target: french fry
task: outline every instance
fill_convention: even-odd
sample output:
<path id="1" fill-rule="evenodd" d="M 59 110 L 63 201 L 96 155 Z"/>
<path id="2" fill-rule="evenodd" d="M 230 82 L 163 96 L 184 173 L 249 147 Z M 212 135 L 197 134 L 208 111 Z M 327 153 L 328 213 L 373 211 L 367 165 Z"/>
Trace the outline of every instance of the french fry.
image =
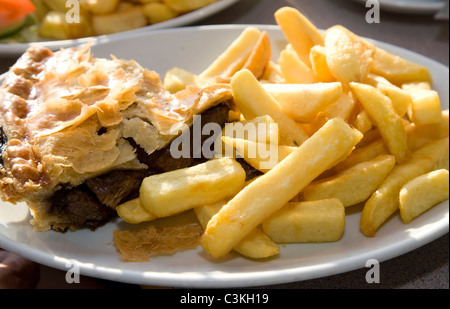
<path id="1" fill-rule="evenodd" d="M 362 110 L 356 117 L 355 121 L 354 119 L 354 124 L 355 128 L 359 130 L 360 132 L 364 134 L 374 128 L 373 127 L 372 121 L 371 121 L 369 116 L 365 110 Z"/>
<path id="2" fill-rule="evenodd" d="M 158 217 L 150 212 L 142 206 L 139 197 L 131 200 L 117 206 L 116 209 L 117 213 L 121 219 L 128 223 L 135 224 L 151 221 L 157 219 Z"/>
<path id="3" fill-rule="evenodd" d="M 187 12 L 192 11 L 213 3 L 217 1 L 218 0 L 163 0 L 163 2 L 175 10 L 181 12 Z"/>
<path id="4" fill-rule="evenodd" d="M 313 243 L 334 242 L 340 240 L 343 234 L 345 227 L 345 209 L 339 199 L 334 198 L 314 201 L 307 201 L 295 203 L 289 203 L 265 220 L 262 225 L 263 230 L 274 242 L 282 244 L 289 243 Z"/>
<path id="5" fill-rule="evenodd" d="M 369 85 L 358 83 L 349 83 L 352 90 L 369 115 L 374 124 L 378 129 L 391 153 L 396 157 L 397 162 L 401 163 L 404 162 L 408 155 L 408 145 L 406 132 L 401 118 L 394 110 L 391 100 L 375 87 Z"/>
<path id="6" fill-rule="evenodd" d="M 409 93 L 414 93 L 415 91 L 428 90 L 432 90 L 432 86 L 431 86 L 430 82 L 424 81 L 416 81 L 412 82 L 403 83 L 400 88 L 402 89 Z"/>
<path id="7" fill-rule="evenodd" d="M 391 83 L 383 77 L 372 74 L 369 74 L 365 82 L 377 88 L 388 97 L 391 99 L 394 108 L 399 116 L 402 117 L 405 115 L 408 109 L 412 102 L 412 98 L 410 94 L 405 90 Z"/>
<path id="8" fill-rule="evenodd" d="M 314 181 L 304 189 L 301 193 L 304 199 L 309 201 L 333 198 L 338 198 L 342 203 L 346 207 L 355 205 L 368 199 L 391 171 L 395 164 L 395 158 L 391 155 L 381 155 L 373 159 L 355 165 L 350 168 L 330 177 Z"/>
<path id="9" fill-rule="evenodd" d="M 257 41 L 256 45 L 248 58 L 246 62 L 241 69 L 247 69 L 252 72 L 257 79 L 259 79 L 263 76 L 271 58 L 271 43 L 267 32 L 263 31 L 260 36 L 258 41 Z"/>
<path id="10" fill-rule="evenodd" d="M 449 199 L 449 171 L 445 169 L 439 169 L 417 177 L 405 184 L 400 191 L 400 198 L 399 203 L 400 217 L 405 224 L 409 223 L 431 208 L 444 201 Z"/>
<path id="11" fill-rule="evenodd" d="M 86 9 L 93 14 L 107 14 L 111 13 L 116 9 L 119 4 L 120 0 L 86 0 L 82 1 L 82 6 Z M 44 1 L 48 4 L 53 2 L 54 3 L 55 2 L 50 0 L 46 0 Z M 65 2 L 67 1 L 62 1 Z"/>
<path id="12" fill-rule="evenodd" d="M 353 48 L 355 52 L 357 58 L 359 62 L 359 80 L 363 82 L 370 72 L 373 64 L 373 58 L 375 51 L 375 47 L 360 37 L 355 35 L 353 38 Z"/>
<path id="13" fill-rule="evenodd" d="M 415 91 L 411 94 L 412 100 L 408 113 L 409 118 L 416 124 L 420 126 L 421 125 L 436 124 L 441 123 L 442 119 L 441 105 L 439 96 L 437 92 L 433 90 L 423 90 L 419 91 Z"/>
<path id="14" fill-rule="evenodd" d="M 361 80 L 360 64 L 353 46 L 353 39 L 344 31 L 336 26 L 327 30 L 325 37 L 325 47 L 327 64 L 330 71 L 336 79 L 346 85 L 352 82 L 356 82 Z"/>
<path id="15" fill-rule="evenodd" d="M 315 45 L 323 45 L 323 39 L 322 35 L 316 27 L 302 14 L 296 9 L 288 7 L 283 7 L 276 11 L 274 15 L 276 20 L 287 40 L 292 45 L 300 59 L 308 66 L 310 66 L 310 61 L 309 57 L 310 49 Z"/>
<path id="16" fill-rule="evenodd" d="M 262 259 L 271 257 L 280 253 L 280 247 L 259 229 L 257 227 L 242 239 L 233 249 L 235 251 L 248 258 L 255 259 Z M 208 222 L 226 203 L 226 201 L 221 201 L 217 203 L 194 208 L 194 211 L 203 229 L 206 229 Z"/>
<path id="17" fill-rule="evenodd" d="M 254 27 L 247 27 L 238 38 L 231 43 L 229 47 L 210 64 L 200 75 L 202 77 L 215 77 L 219 76 L 225 78 L 231 77 L 236 72 L 241 69 L 254 49 L 260 39 L 261 31 Z"/>
<path id="18" fill-rule="evenodd" d="M 150 3 L 145 3 L 142 7 L 143 12 L 147 19 L 150 24 L 153 24 L 161 22 L 172 19 L 178 16 L 179 12 L 175 10 L 171 7 L 163 3 L 157 2 L 148 2 Z"/>
<path id="19" fill-rule="evenodd" d="M 311 68 L 304 62 L 300 58 L 290 44 L 280 53 L 278 60 L 280 67 L 281 72 L 286 83 L 299 84 L 310 84 L 315 83 L 320 81 Z"/>
<path id="20" fill-rule="evenodd" d="M 373 64 L 373 58 L 375 51 L 375 47 L 370 43 L 341 25 L 337 25 L 327 29 L 325 36 L 325 48 L 327 64 L 332 74 L 340 81 L 346 85 L 351 82 L 363 82 L 369 73 Z"/>
<path id="21" fill-rule="evenodd" d="M 424 65 L 417 64 L 392 54 L 380 48 L 376 48 L 373 65 L 370 72 L 384 77 L 392 83 L 399 86 L 405 83 L 421 81 L 432 83 L 432 76 L 428 69 Z"/>
<path id="22" fill-rule="evenodd" d="M 272 214 L 280 209 L 321 173 L 335 164 L 338 159 L 352 150 L 362 137 L 360 132 L 352 128 L 341 119 L 337 118 L 330 121 L 315 134 L 271 170 L 248 185 L 233 198 L 210 220 L 200 242 L 201 246 L 213 257 L 225 256 L 238 242 Z"/>
<path id="23" fill-rule="evenodd" d="M 269 61 L 267 65 L 263 75 L 260 80 L 262 81 L 260 82 L 271 83 L 284 83 L 285 81 L 283 75 L 282 75 L 280 67 L 278 63 L 273 61 Z"/>
<path id="24" fill-rule="evenodd" d="M 230 140 L 236 139 L 242 139 L 264 144 L 273 144 L 278 145 L 279 135 L 278 126 L 270 116 L 266 115 L 258 117 L 249 120 L 237 121 L 226 124 L 222 131 L 222 133 L 215 142 L 215 151 L 218 153 L 222 153 L 222 156 L 231 157 L 236 157 L 236 152 L 232 143 L 229 143 Z"/>
<path id="25" fill-rule="evenodd" d="M 231 138 L 227 136 L 223 136 L 222 139 L 224 143 L 236 149 L 238 155 L 239 155 L 248 163 L 256 169 L 264 173 L 267 172 L 284 159 L 296 149 L 296 147 L 260 143 L 248 140 L 236 138 Z"/>
<path id="26" fill-rule="evenodd" d="M 96 35 L 102 35 L 111 34 L 124 31 L 132 30 L 138 28 L 143 27 L 147 25 L 147 20 L 142 10 L 138 7 L 133 6 L 127 9 L 116 11 L 109 14 L 99 15 L 93 15 L 91 20 L 92 22 L 92 27 Z"/>
<path id="27" fill-rule="evenodd" d="M 374 159 L 377 156 L 389 154 L 389 151 L 386 146 L 384 141 L 382 139 L 378 139 L 362 147 L 356 149 L 343 161 L 334 166 L 333 170 L 337 172 L 341 172 L 357 164 Z"/>
<path id="28" fill-rule="evenodd" d="M 145 209 L 159 217 L 166 217 L 202 205 L 216 202 L 233 195 L 240 191 L 244 185 L 246 175 L 244 169 L 234 159 L 228 158 L 216 159 L 195 166 L 161 174 L 153 175 L 148 177 L 143 180 L 140 190 L 140 202 Z"/>
<path id="29" fill-rule="evenodd" d="M 300 122 L 310 122 L 315 117 L 318 112 L 336 101 L 341 97 L 342 91 L 342 83 L 334 82 L 332 83 L 298 84 L 264 84 L 263 86 L 267 92 L 275 98 L 285 112 L 293 119 Z"/>
<path id="30" fill-rule="evenodd" d="M 184 90 L 186 86 L 195 84 L 196 80 L 196 75 L 183 69 L 175 67 L 166 72 L 163 81 L 164 89 L 172 93 L 175 93 L 179 91 Z"/>
<path id="31" fill-rule="evenodd" d="M 295 121 L 288 117 L 279 104 L 264 88 L 261 83 L 257 80 L 249 70 L 241 70 L 232 77 L 231 84 L 232 94 L 239 109 L 246 119 L 252 119 L 259 116 L 269 115 L 278 125 L 280 136 L 280 143 L 289 146 L 296 146 L 300 145 L 308 139 L 308 136 Z"/>
<path id="32" fill-rule="evenodd" d="M 66 19 L 65 13 L 57 11 L 51 11 L 46 14 L 41 23 L 39 30 L 39 35 L 48 38 L 59 40 L 73 39 L 93 35 L 93 29 L 90 24 L 87 17 L 84 15 L 80 15 L 80 23 L 68 23 Z"/>
<path id="33" fill-rule="evenodd" d="M 319 129 L 329 120 L 337 117 L 342 119 L 348 121 L 356 103 L 351 93 L 342 92 L 341 95 L 337 101 L 329 105 L 322 111 L 318 112 L 316 116 L 308 125 L 309 129 L 306 131 L 310 136 Z"/>
<path id="34" fill-rule="evenodd" d="M 311 67 L 313 71 L 320 81 L 325 82 L 335 82 L 336 79 L 330 70 L 327 63 L 325 47 L 320 45 L 316 45 L 311 48 L 310 53 L 310 57 Z"/>
<path id="35" fill-rule="evenodd" d="M 273 143 L 278 144 L 278 139 L 279 134 L 278 125 L 269 115 L 263 115 L 247 120 L 230 123 L 226 124 L 222 132 L 223 132 L 222 136 L 225 136 L 231 138 L 235 138 L 248 140 L 260 143 Z"/>
<path id="36" fill-rule="evenodd" d="M 369 237 L 373 237 L 382 225 L 393 213 L 399 209 L 399 194 L 402 186 L 412 179 L 416 177 L 436 169 L 448 168 L 448 163 L 449 141 L 447 137 L 430 143 L 414 152 L 409 160 L 405 163 L 396 165 L 377 190 L 372 195 L 365 204 L 361 215 L 360 224 L 360 228 L 363 234 Z"/>
<path id="37" fill-rule="evenodd" d="M 428 159 L 431 163 L 430 171 L 440 169 L 449 169 L 449 140 L 448 138 L 449 137 L 433 141 L 418 149 L 414 153 L 414 157 Z"/>
<path id="38" fill-rule="evenodd" d="M 342 92 L 342 93 L 338 100 L 326 107 L 323 113 L 329 119 L 337 117 L 349 122 L 351 114 L 355 107 L 356 103 L 354 96 L 351 92 L 345 93 L 347 92 Z"/>
<path id="39" fill-rule="evenodd" d="M 363 138 L 358 146 L 358 148 L 363 147 L 379 139 L 382 139 L 382 137 L 378 129 L 379 128 L 374 127 L 373 129 L 369 131 L 364 133 L 364 137 Z M 406 131 L 406 128 L 405 129 Z M 389 154 L 389 151 L 388 152 Z"/>
<path id="40" fill-rule="evenodd" d="M 63 12 L 63 13 L 67 12 L 69 8 L 67 7 L 66 6 L 66 0 L 42 0 L 43 4 L 50 10 L 52 11 Z M 102 1 L 100 0 L 88 0 L 85 2 L 96 2 L 98 3 Z M 113 3 L 116 1 L 112 0 L 114 1 L 109 1 Z M 109 5 L 105 3 L 105 7 Z"/>
<path id="41" fill-rule="evenodd" d="M 357 35 L 351 31 L 347 28 L 341 25 L 336 25 L 328 29 L 327 32 L 331 29 L 338 29 L 344 32 L 352 39 L 353 43 L 353 49 L 359 62 L 360 70 L 360 78 L 362 82 L 369 74 L 374 61 L 373 58 L 376 50 L 376 46 L 360 36 Z"/>
<path id="42" fill-rule="evenodd" d="M 441 123 L 418 126 L 414 124 L 413 128 L 411 130 L 408 134 L 408 143 L 410 149 L 415 150 L 434 140 L 437 140 L 442 138 L 449 137 L 449 111 L 448 109 L 441 112 L 442 117 Z"/>

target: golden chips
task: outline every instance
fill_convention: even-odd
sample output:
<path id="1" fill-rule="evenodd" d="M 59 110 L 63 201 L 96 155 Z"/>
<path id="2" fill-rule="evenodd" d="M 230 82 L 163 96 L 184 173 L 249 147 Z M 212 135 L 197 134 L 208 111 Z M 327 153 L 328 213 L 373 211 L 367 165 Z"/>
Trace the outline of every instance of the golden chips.
<path id="1" fill-rule="evenodd" d="M 250 26 L 199 75 L 176 68 L 168 72 L 165 83 L 166 89 L 175 92 L 189 85 L 216 82 L 229 83 L 237 109 L 230 116 L 230 120 L 216 144 L 233 148 L 230 158 L 216 160 L 206 163 L 210 168 L 203 171 L 195 167 L 188 169 L 151 177 L 143 182 L 140 200 L 119 207 L 125 220 L 140 222 L 130 211 L 149 220 L 156 216 L 166 216 L 193 208 L 204 231 L 199 243 L 212 257 L 221 257 L 233 250 L 249 258 L 266 258 L 280 253 L 278 244 L 285 243 L 340 241 L 345 227 L 345 207 L 361 204 L 360 231 L 371 238 L 398 209 L 404 223 L 410 222 L 430 208 L 448 198 L 448 111 L 441 111 L 439 96 L 431 87 L 432 78 L 427 68 L 387 52 L 341 26 L 330 27 L 323 34 L 304 16 L 294 8 L 282 8 L 275 13 L 276 20 L 288 41 L 276 61 L 270 59 L 271 49 L 268 34 Z M 238 155 L 264 174 L 244 185 L 245 176 L 234 159 Z M 233 126 L 265 124 L 268 129 L 261 134 L 255 128 L 237 136 Z M 271 166 L 262 168 L 268 149 L 275 150 L 277 155 Z M 431 198 L 423 192 L 434 192 Z"/>

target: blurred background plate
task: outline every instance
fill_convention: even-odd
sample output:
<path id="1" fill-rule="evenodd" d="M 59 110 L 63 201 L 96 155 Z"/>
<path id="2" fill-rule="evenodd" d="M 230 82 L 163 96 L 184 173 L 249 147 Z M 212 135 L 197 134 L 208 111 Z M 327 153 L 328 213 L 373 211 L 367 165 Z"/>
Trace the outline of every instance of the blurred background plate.
<path id="1" fill-rule="evenodd" d="M 222 11 L 240 0 L 219 0 L 219 1 L 199 9 L 166 21 L 133 30 L 107 35 L 69 40 L 59 40 L 37 42 L 25 43 L 0 43 L 0 55 L 13 56 L 20 56 L 26 49 L 32 45 L 41 45 L 47 47 L 52 50 L 56 50 L 73 46 L 84 44 L 88 42 L 98 43 L 107 42 L 110 40 L 124 38 L 135 33 L 144 32 L 159 29 L 169 28 L 188 25 L 213 15 Z"/>

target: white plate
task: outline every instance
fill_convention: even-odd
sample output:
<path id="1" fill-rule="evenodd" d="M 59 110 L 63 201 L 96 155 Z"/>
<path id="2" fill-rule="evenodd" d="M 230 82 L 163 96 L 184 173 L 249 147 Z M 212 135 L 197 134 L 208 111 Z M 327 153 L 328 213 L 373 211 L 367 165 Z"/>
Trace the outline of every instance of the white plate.
<path id="1" fill-rule="evenodd" d="M 366 238 L 359 230 L 360 212 L 348 208 L 344 236 L 339 242 L 322 244 L 299 244 L 282 246 L 280 255 L 265 262 L 255 262 L 233 254 L 219 260 L 212 260 L 201 248 L 178 253 L 172 256 L 154 257 L 149 263 L 124 263 L 119 258 L 112 240 L 112 230 L 128 226 L 119 220 L 110 223 L 94 232 L 83 230 L 63 234 L 55 232 L 35 232 L 28 223 L 29 217 L 27 209 L 24 205 L 13 206 L 6 203 L 0 203 L 0 246 L 45 265 L 67 271 L 71 265 L 69 260 L 78 261 L 82 275 L 129 283 L 181 287 L 247 287 L 301 281 L 340 273 L 365 267 L 366 260 L 376 259 L 380 262 L 413 250 L 448 233 L 449 226 L 448 201 L 437 206 L 407 226 L 396 215 L 381 228 L 375 238 Z M 136 60 L 144 66 L 157 71 L 163 75 L 169 69 L 176 66 L 198 73 L 204 69 L 239 35 L 246 25 L 208 26 L 161 30 L 139 34 L 126 38 L 93 46 L 94 55 L 98 57 L 109 57 L 111 53 L 118 57 Z M 375 42 L 380 46 L 407 59 L 426 65 L 431 70 L 436 82 L 434 86 L 440 93 L 443 108 L 449 108 L 449 69 L 440 63 L 412 52 L 387 44 Z M 283 35 L 277 26 L 258 25 L 260 29 L 268 31 L 273 47 L 274 60 L 286 43 Z"/>
<path id="2" fill-rule="evenodd" d="M 432 14 L 436 13 L 440 10 L 445 6 L 445 0 L 379 0 L 382 9 L 384 10 L 401 13 L 414 14 Z M 368 1 L 364 0 L 353 0 L 364 4 Z"/>
<path id="3" fill-rule="evenodd" d="M 0 43 L 0 55 L 17 55 L 19 56 L 29 47 L 36 44 L 45 46 L 53 50 L 56 50 L 90 42 L 98 43 L 108 41 L 112 39 L 119 39 L 140 32 L 188 25 L 208 17 L 229 7 L 240 0 L 220 0 L 207 6 L 172 19 L 159 23 L 133 30 L 107 35 L 69 40 L 50 41 L 27 43 L 10 44 Z"/>

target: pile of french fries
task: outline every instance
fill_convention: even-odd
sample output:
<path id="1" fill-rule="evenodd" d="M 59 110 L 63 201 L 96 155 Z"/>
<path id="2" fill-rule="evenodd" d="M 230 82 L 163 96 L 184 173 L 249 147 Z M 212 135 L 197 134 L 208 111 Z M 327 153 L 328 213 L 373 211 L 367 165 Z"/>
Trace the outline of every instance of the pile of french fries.
<path id="1" fill-rule="evenodd" d="M 120 218 L 129 223 L 146 222 L 190 210 L 194 211 L 204 231 L 200 244 L 212 257 L 219 258 L 233 250 L 248 258 L 259 259 L 278 255 L 281 243 L 338 242 L 344 233 L 347 206 L 363 205 L 359 231 L 371 238 L 391 216 L 398 214 L 406 225 L 431 208 L 449 198 L 449 168 L 448 110 L 442 111 L 439 96 L 432 88 L 432 77 L 427 68 L 387 52 L 341 26 L 333 26 L 322 33 L 296 9 L 285 7 L 275 12 L 275 18 L 288 42 L 276 61 L 272 59 L 270 39 L 264 31 L 249 27 L 203 72 L 197 75 L 177 67 L 168 71 L 164 80 L 165 89 L 176 92 L 192 84 L 198 85 L 219 81 L 230 86 L 238 112 L 230 117 L 237 123 L 266 123 L 270 129 L 263 133 L 247 137 L 227 135 L 225 128 L 219 142 L 232 148 L 251 165 L 261 171 L 263 175 L 245 182 L 245 173 L 233 156 L 214 159 L 194 167 L 148 177 L 142 184 L 140 197 L 117 207 Z M 277 150 L 278 158 L 275 164 L 261 168 L 264 157 L 257 154 L 249 155 L 249 146 L 257 144 Z"/>
<path id="2" fill-rule="evenodd" d="M 169 20 L 189 12 L 196 10 L 213 3 L 219 0 L 78 0 L 74 1 L 60 0 L 31 0 L 36 8 L 36 15 L 38 22 L 39 35 L 44 38 L 59 40 L 80 38 L 91 36 L 111 34 L 135 29 Z M 74 17 L 79 17 L 79 20 L 73 21 Z"/>

